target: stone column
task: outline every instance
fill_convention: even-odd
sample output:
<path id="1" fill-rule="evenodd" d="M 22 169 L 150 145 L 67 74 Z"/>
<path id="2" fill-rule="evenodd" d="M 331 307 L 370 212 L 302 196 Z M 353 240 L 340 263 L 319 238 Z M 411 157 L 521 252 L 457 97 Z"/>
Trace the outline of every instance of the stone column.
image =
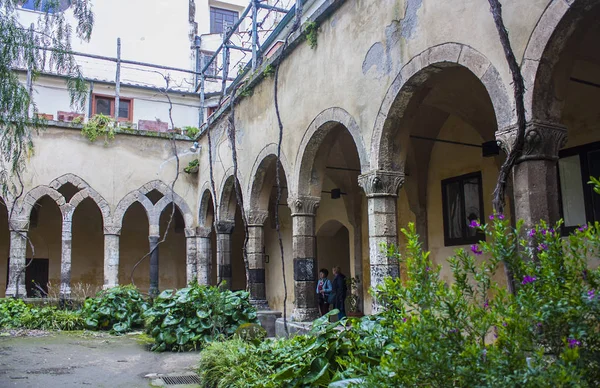
<path id="1" fill-rule="evenodd" d="M 150 228 L 149 238 L 150 260 L 150 271 L 149 275 L 150 277 L 149 294 L 152 298 L 159 294 L 159 246 L 158 244 L 160 240 L 159 227 L 158 225 L 151 225 Z"/>
<path id="2" fill-rule="evenodd" d="M 317 270 L 315 225 L 315 218 L 320 199 L 320 197 L 306 196 L 288 198 L 288 204 L 291 209 L 293 226 L 293 252 L 294 274 L 295 306 L 293 314 L 293 320 L 301 322 L 311 321 L 315 319 L 319 316 L 317 296 L 316 294 Z"/>
<path id="3" fill-rule="evenodd" d="M 216 225 L 217 235 L 217 283 L 222 286 L 228 289 L 231 289 L 232 272 L 231 263 L 231 235 L 235 225 L 234 221 L 218 221 Z"/>
<path id="4" fill-rule="evenodd" d="M 17 221 L 10 221 L 10 240 L 9 263 L 9 275 L 7 287 L 5 295 L 8 297 L 17 297 L 21 298 L 26 297 L 25 274 L 27 243 L 28 222 L 23 220 Z"/>
<path id="5" fill-rule="evenodd" d="M 103 289 L 106 289 L 118 286 L 119 257 L 120 241 L 120 228 L 108 226 L 104 228 L 104 282 Z"/>
<path id="6" fill-rule="evenodd" d="M 60 298 L 63 299 L 69 299 L 71 295 L 71 289 L 70 285 L 71 281 L 71 269 L 72 265 L 71 261 L 72 253 L 72 216 L 75 209 L 69 204 L 67 204 L 61 209 L 63 217 L 62 226 L 61 273 Z"/>
<path id="7" fill-rule="evenodd" d="M 552 224 L 560 219 L 559 193 L 557 169 L 558 151 L 567 144 L 567 128 L 561 125 L 534 120 L 527 123 L 524 149 L 513 170 L 513 191 L 516 220 L 524 220 L 524 230 L 528 230 L 540 220 L 544 220 Z M 496 137 L 500 145 L 507 154 L 512 150 L 516 136 L 517 128 L 514 126 L 496 133 Z"/>
<path id="8" fill-rule="evenodd" d="M 389 276 L 394 278 L 399 276 L 399 264 L 397 259 L 388 257 L 383 245 L 398 245 L 396 204 L 398 191 L 404 182 L 404 173 L 378 170 L 359 176 L 358 180 L 367 197 L 368 205 L 369 248 L 370 260 L 370 286 L 375 288 L 383 283 L 384 278 Z M 374 298 L 373 305 L 373 313 L 379 312 L 379 308 Z"/>
<path id="9" fill-rule="evenodd" d="M 186 246 L 186 273 L 187 285 L 193 282 L 197 283 L 197 264 L 198 254 L 197 249 L 196 232 L 194 228 L 185 228 Z"/>
<path id="10" fill-rule="evenodd" d="M 197 258 L 198 256 L 197 265 L 197 275 L 198 283 L 202 285 L 210 285 L 212 256 L 211 241 L 210 237 L 211 231 L 211 227 L 196 227 L 197 243 Z"/>
<path id="11" fill-rule="evenodd" d="M 268 216 L 268 212 L 259 210 L 248 210 L 246 213 L 248 221 L 248 233 L 247 252 L 249 272 L 249 278 L 250 302 L 259 310 L 268 310 L 269 308 L 266 298 L 265 268 L 264 257 L 264 224 Z"/>

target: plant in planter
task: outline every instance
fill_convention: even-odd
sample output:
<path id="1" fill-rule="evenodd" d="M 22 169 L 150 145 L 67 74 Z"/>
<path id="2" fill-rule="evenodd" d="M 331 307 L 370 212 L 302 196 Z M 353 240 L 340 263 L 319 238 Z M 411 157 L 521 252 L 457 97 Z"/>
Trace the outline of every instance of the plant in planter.
<path id="1" fill-rule="evenodd" d="M 88 138 L 93 143 L 102 133 L 105 137 L 105 144 L 108 144 L 108 141 L 114 139 L 115 135 L 115 121 L 111 117 L 101 114 L 97 114 L 89 119 L 87 123 L 83 125 L 82 130 L 82 134 Z"/>
<path id="2" fill-rule="evenodd" d="M 193 159 L 195 160 L 190 161 L 187 167 L 184 168 L 184 172 L 189 173 L 187 174 L 197 173 L 199 169 L 199 160 L 197 159 Z"/>
<path id="3" fill-rule="evenodd" d="M 362 317 L 364 314 L 360 311 L 359 304 L 358 285 L 360 281 L 357 275 L 356 277 L 352 278 L 347 278 L 346 281 L 347 288 L 351 291 L 346 298 L 345 303 L 346 310 L 348 316 L 358 317 Z"/>
<path id="4" fill-rule="evenodd" d="M 184 129 L 183 130 L 184 134 L 190 138 L 194 138 L 198 135 L 199 131 L 200 130 L 196 127 L 186 126 L 182 128 Z"/>

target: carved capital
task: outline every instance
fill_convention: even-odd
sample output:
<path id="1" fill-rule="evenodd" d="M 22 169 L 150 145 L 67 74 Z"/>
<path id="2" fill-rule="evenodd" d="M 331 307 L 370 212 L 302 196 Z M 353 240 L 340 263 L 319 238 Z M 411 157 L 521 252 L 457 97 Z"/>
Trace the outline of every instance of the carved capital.
<path id="1" fill-rule="evenodd" d="M 121 232 L 121 228 L 114 226 L 112 226 L 108 225 L 104 227 L 104 234 L 107 235 L 120 235 Z"/>
<path id="2" fill-rule="evenodd" d="M 253 210 L 248 210 L 246 213 L 247 218 L 248 226 L 263 226 L 269 214 L 268 211 L 251 209 Z"/>
<path id="3" fill-rule="evenodd" d="M 523 149 L 522 155 L 518 158 L 517 163 L 529 160 L 558 160 L 558 154 L 560 149 L 566 145 L 567 141 L 567 128 L 563 125 L 533 120 L 527 123 L 525 137 L 525 143 Z M 508 155 L 512 150 L 516 139 L 517 131 L 517 126 L 512 126 L 508 128 L 497 132 L 496 137 L 498 143 L 503 150 Z"/>
<path id="4" fill-rule="evenodd" d="M 11 231 L 20 232 L 27 232 L 29 228 L 29 222 L 28 220 L 20 219 L 14 219 L 9 221 L 9 227 Z"/>
<path id="5" fill-rule="evenodd" d="M 310 196 L 300 196 L 296 197 L 288 197 L 288 205 L 291 210 L 292 216 L 298 216 L 302 215 L 309 216 L 315 216 L 320 202 L 320 197 Z"/>
<path id="6" fill-rule="evenodd" d="M 198 237 L 207 238 L 209 237 L 211 232 L 212 232 L 212 228 L 210 227 L 208 227 L 200 226 L 196 228 L 196 234 Z"/>
<path id="7" fill-rule="evenodd" d="M 233 231 L 236 222 L 227 220 L 225 221 L 218 221 L 215 226 L 218 234 L 231 234 Z"/>
<path id="8" fill-rule="evenodd" d="M 403 172 L 388 171 L 376 170 L 359 176 L 358 181 L 359 186 L 363 189 L 367 197 L 397 196 L 400 187 L 404 184 L 405 176 Z"/>
<path id="9" fill-rule="evenodd" d="M 185 228 L 184 230 L 186 239 L 187 238 L 191 238 L 196 237 L 196 229 L 194 228 Z"/>

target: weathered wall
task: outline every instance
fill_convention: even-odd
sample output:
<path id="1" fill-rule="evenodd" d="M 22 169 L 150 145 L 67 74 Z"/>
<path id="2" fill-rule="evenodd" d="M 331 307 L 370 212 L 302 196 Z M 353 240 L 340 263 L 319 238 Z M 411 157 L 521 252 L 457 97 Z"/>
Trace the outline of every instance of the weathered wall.
<path id="1" fill-rule="evenodd" d="M 4 297 L 6 288 L 8 258 L 9 254 L 9 238 L 10 238 L 8 226 L 8 213 L 7 209 L 4 204 L 0 200 L 0 297 Z"/>

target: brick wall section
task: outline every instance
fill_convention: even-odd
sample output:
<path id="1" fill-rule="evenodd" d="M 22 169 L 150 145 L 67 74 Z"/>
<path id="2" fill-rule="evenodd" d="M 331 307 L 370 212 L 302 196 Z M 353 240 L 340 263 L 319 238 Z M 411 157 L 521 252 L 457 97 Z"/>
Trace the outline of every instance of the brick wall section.
<path id="1" fill-rule="evenodd" d="M 138 130 L 141 130 L 157 132 L 168 132 L 168 123 L 164 122 L 145 120 L 139 120 L 138 123 Z"/>

